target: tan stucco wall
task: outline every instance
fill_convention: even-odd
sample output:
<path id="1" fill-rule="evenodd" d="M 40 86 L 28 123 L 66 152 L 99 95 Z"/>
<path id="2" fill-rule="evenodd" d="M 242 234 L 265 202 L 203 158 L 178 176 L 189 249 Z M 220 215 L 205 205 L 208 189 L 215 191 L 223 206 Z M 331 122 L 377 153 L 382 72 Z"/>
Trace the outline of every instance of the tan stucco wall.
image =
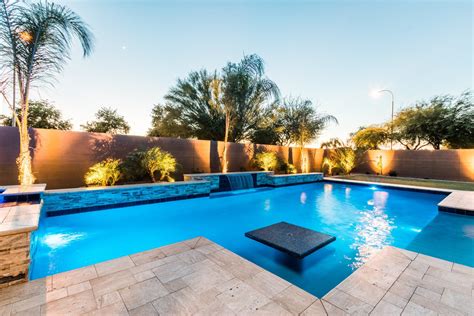
<path id="1" fill-rule="evenodd" d="M 163 138 L 121 135 L 111 136 L 106 134 L 38 129 L 30 129 L 31 149 L 33 160 L 33 169 L 38 183 L 48 183 L 48 189 L 78 187 L 84 185 L 83 177 L 88 168 L 95 163 L 109 157 L 122 158 L 135 148 L 146 148 L 154 146 L 158 146 L 174 155 L 181 166 L 183 173 L 206 172 L 220 172 L 220 160 L 218 156 L 222 155 L 223 143 L 214 141 L 168 138 Z M 300 149 L 281 146 L 230 143 L 229 148 L 229 171 L 239 171 L 247 169 L 256 151 L 264 148 L 278 153 L 283 159 L 288 160 L 298 166 L 300 159 Z M 17 171 L 15 162 L 19 149 L 19 138 L 17 129 L 10 127 L 0 127 L 0 185 L 17 184 Z M 309 161 L 310 171 L 320 171 L 321 163 L 324 151 L 320 149 L 304 149 Z"/>

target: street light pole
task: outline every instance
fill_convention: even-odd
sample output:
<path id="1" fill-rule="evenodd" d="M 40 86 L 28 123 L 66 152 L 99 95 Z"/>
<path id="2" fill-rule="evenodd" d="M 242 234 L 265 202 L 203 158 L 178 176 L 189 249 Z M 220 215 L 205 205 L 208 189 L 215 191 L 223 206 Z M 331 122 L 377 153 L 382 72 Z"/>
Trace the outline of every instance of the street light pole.
<path id="1" fill-rule="evenodd" d="M 378 91 L 379 93 L 384 92 L 386 92 L 390 94 L 391 96 L 391 117 L 390 134 L 390 150 L 394 149 L 393 148 L 393 128 L 394 110 L 394 95 L 392 91 L 387 89 L 383 89 L 383 90 Z"/>

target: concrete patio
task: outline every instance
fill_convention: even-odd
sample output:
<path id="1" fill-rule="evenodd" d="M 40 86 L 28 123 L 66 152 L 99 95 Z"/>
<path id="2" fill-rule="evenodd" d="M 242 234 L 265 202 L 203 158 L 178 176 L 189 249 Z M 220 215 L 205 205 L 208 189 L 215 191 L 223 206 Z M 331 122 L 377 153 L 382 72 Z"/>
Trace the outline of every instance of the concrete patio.
<path id="1" fill-rule="evenodd" d="M 321 300 L 201 236 L 194 239 L 78 269 L 6 288 L 0 290 L 0 315 L 176 315 L 224 315 L 247 314 L 288 315 L 341 315 L 345 314 L 404 315 L 427 314 L 472 315 L 474 304 L 473 295 L 474 269 L 442 260 L 391 247 L 387 247 L 372 258 L 362 267 L 326 295 Z"/>

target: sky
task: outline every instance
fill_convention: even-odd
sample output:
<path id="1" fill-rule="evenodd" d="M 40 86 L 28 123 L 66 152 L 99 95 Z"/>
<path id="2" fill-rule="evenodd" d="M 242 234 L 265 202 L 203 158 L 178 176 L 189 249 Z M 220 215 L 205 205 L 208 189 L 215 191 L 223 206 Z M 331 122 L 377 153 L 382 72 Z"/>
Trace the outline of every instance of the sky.
<path id="1" fill-rule="evenodd" d="M 73 47 L 72 59 L 61 73 L 53 87 L 39 87 L 33 91 L 32 98 L 50 99 L 62 111 L 65 118 L 71 118 L 76 131 L 88 120 L 92 120 L 95 113 L 100 106 L 113 107 L 130 122 L 132 135 L 145 135 L 151 123 L 151 110 L 154 104 L 162 102 L 164 96 L 179 78 L 184 78 L 190 71 L 202 69 L 219 70 L 229 61 L 237 62 L 246 54 L 256 53 L 264 59 L 267 76 L 278 84 L 283 96 L 298 96 L 311 99 L 319 111 L 336 116 L 340 124 L 329 126 L 314 145 L 335 136 L 344 139 L 359 127 L 390 120 L 390 98 L 388 94 L 373 98 L 368 93 L 375 89 L 389 89 L 394 92 L 396 110 L 439 94 L 459 94 L 467 89 L 473 89 L 473 5 L 471 1 L 373 1 L 227 0 L 123 1 L 99 0 L 59 1 L 79 14 L 90 26 L 95 36 L 95 49 L 91 57 L 83 60 L 78 46 Z M 8 108 L 2 103 L 0 110 L 5 114 Z"/>

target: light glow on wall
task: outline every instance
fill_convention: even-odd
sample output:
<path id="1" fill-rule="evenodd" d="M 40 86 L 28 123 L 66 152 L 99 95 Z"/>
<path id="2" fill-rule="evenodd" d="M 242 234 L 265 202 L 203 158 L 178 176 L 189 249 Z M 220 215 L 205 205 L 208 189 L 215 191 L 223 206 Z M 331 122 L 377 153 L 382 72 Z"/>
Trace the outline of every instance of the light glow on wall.
<path id="1" fill-rule="evenodd" d="M 393 163 L 394 151 L 386 150 L 372 150 L 368 152 L 368 156 L 369 160 L 368 162 L 372 171 L 376 173 L 386 174 L 393 169 Z"/>
<path id="2" fill-rule="evenodd" d="M 460 170 L 462 174 L 472 181 L 474 181 L 474 150 L 470 149 L 465 149 L 467 150 L 458 150 L 456 151 L 459 158 L 460 163 L 461 161 L 461 166 Z"/>

